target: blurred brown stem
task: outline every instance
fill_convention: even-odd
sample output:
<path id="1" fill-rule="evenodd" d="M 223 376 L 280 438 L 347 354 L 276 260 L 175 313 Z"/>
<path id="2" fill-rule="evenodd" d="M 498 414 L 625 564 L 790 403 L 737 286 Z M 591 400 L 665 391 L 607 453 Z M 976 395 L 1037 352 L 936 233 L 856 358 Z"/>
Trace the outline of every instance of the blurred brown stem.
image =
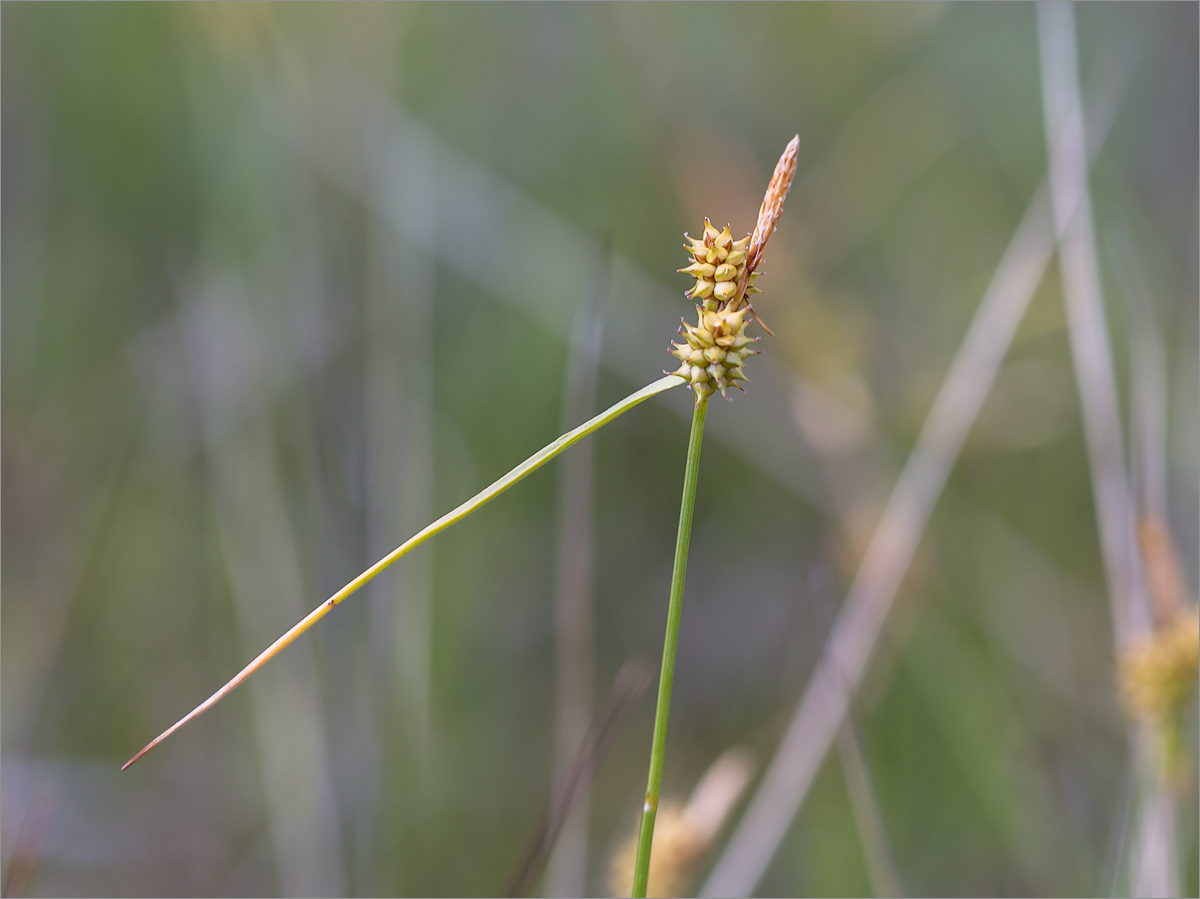
<path id="1" fill-rule="evenodd" d="M 651 682 L 652 672 L 643 660 L 635 658 L 626 662 L 618 672 L 605 702 L 569 761 L 562 769 L 554 785 L 549 804 L 535 829 L 533 838 L 505 891 L 506 896 L 526 896 L 578 798 L 587 788 L 597 765 L 604 757 L 630 710 L 645 692 Z"/>

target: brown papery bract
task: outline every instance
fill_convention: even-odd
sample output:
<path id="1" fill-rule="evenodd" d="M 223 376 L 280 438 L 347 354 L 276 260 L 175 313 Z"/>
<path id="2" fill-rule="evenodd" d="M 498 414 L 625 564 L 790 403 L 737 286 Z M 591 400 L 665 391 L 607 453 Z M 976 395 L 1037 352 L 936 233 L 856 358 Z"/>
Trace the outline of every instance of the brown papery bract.
<path id="1" fill-rule="evenodd" d="M 782 212 L 783 204 L 790 190 L 796 172 L 799 143 L 799 136 L 795 135 L 786 147 L 776 166 L 763 199 L 748 250 L 746 272 L 743 276 L 745 280 L 754 272 L 760 262 L 766 245 L 777 224 Z"/>

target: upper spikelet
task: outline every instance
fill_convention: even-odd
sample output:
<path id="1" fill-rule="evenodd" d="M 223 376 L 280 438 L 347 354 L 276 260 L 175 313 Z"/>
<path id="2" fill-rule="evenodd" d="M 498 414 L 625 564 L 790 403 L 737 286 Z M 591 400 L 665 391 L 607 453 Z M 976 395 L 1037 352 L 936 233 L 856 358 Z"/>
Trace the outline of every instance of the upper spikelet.
<path id="1" fill-rule="evenodd" d="M 748 246 L 751 236 L 737 240 L 733 239 L 728 225 L 719 232 L 706 217 L 702 238 L 693 238 L 685 233 L 685 247 L 692 256 L 693 263 L 677 271 L 692 275 L 697 282 L 686 295 L 690 298 L 701 300 L 709 310 L 737 299 L 738 286 L 746 267 Z"/>

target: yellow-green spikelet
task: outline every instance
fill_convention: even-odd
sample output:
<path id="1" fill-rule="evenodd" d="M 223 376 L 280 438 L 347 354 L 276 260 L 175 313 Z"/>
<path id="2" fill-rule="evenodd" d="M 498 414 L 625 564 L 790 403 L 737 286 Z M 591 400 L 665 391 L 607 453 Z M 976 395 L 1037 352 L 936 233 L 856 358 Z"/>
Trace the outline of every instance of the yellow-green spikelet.
<path id="1" fill-rule="evenodd" d="M 706 307 L 712 308 L 735 299 L 738 281 L 745 265 L 750 236 L 734 242 L 728 225 L 720 233 L 706 217 L 703 238 L 697 239 L 685 234 L 685 247 L 692 255 L 694 261 L 691 265 L 677 271 L 691 275 L 697 280 L 693 289 L 687 293 L 687 297 L 703 301 Z"/>
<path id="2" fill-rule="evenodd" d="M 1194 608 L 1177 613 L 1176 617 L 1155 633 L 1133 644 L 1122 656 L 1119 669 L 1119 682 L 1123 704 L 1130 715 L 1153 724 L 1169 725 L 1195 693 L 1200 662 L 1200 612 Z"/>
<path id="3" fill-rule="evenodd" d="M 729 387 L 741 387 L 735 382 L 748 380 L 744 372 L 744 361 L 758 352 L 750 348 L 759 338 L 747 336 L 745 332 L 748 307 L 744 306 L 739 309 L 720 308 L 713 310 L 698 306 L 699 322 L 697 326 L 688 325 L 684 320 L 681 330 L 686 342 L 672 344 L 671 354 L 680 359 L 682 364 L 675 374 L 690 382 L 698 398 L 708 396 L 719 389 L 724 397 Z"/>
<path id="4" fill-rule="evenodd" d="M 693 264 L 678 271 L 694 276 L 696 283 L 686 296 L 702 301 L 697 307 L 699 319 L 695 327 L 684 322 L 680 332 L 685 338 L 685 343 L 672 343 L 671 353 L 681 360 L 681 367 L 673 373 L 691 382 L 698 399 L 719 391 L 725 396 L 728 388 L 741 386 L 735 382 L 748 380 L 744 372 L 745 359 L 757 353 L 750 346 L 759 339 L 746 336 L 746 315 L 749 309 L 737 295 L 737 287 L 746 264 L 746 251 L 751 236 L 734 241 L 728 226 L 720 232 L 705 218 L 704 238 L 697 239 L 684 234 L 689 243 L 684 246 L 693 255 Z M 746 292 L 760 292 L 750 286 Z"/>

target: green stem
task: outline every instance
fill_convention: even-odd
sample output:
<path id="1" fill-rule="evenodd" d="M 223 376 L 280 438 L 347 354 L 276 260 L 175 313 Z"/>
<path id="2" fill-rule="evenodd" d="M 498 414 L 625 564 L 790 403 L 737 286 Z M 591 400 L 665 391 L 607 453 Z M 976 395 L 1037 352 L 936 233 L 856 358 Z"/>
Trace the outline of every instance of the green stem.
<path id="1" fill-rule="evenodd" d="M 648 783 L 639 835 L 632 893 L 633 899 L 644 899 L 647 890 L 653 833 L 660 797 L 668 720 L 680 620 L 681 606 L 698 474 L 702 435 L 709 397 L 697 399 L 693 417 L 688 449 L 680 517 L 675 554 L 652 746 Z"/>

